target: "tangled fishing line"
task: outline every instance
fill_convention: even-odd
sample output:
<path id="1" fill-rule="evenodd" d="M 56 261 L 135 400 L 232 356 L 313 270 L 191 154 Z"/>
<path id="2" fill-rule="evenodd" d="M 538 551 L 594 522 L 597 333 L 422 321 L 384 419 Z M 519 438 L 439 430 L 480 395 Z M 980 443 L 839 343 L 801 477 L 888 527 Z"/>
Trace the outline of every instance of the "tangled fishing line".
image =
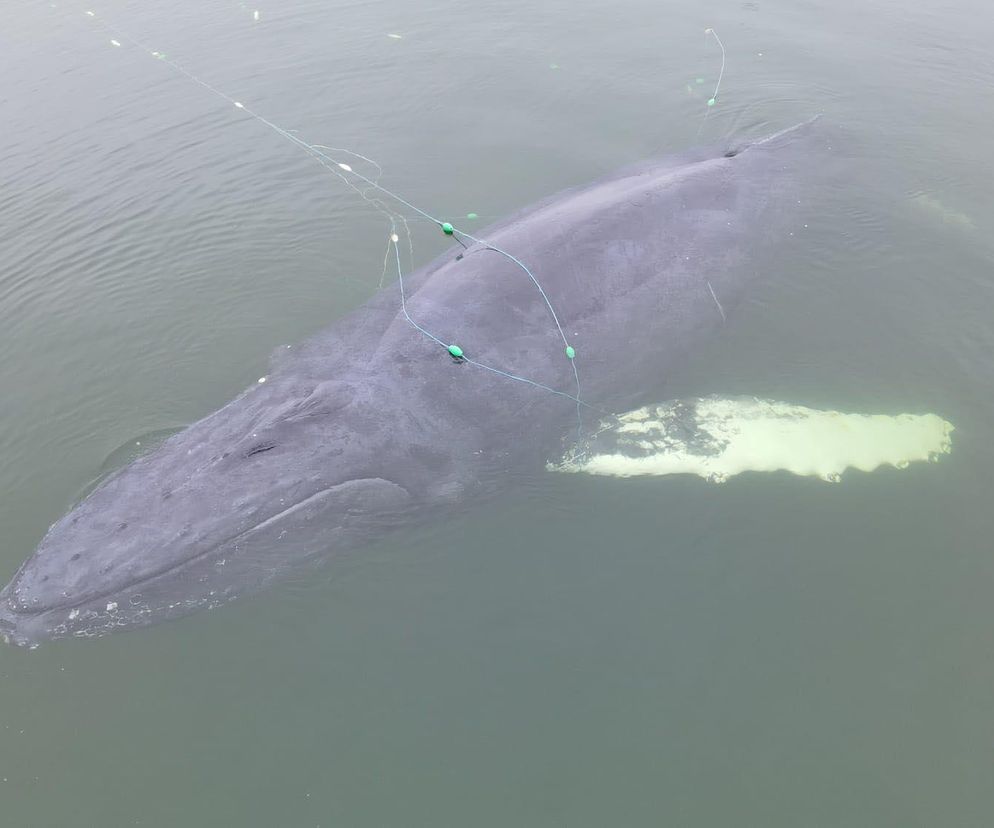
<path id="1" fill-rule="evenodd" d="M 571 345 L 551 300 L 537 277 L 527 265 L 512 253 L 427 212 L 380 183 L 383 172 L 379 164 L 369 157 L 347 149 L 309 143 L 194 74 L 162 52 L 152 49 L 116 25 L 104 20 L 91 10 L 85 10 L 85 15 L 113 36 L 109 42 L 118 49 L 126 42 L 148 55 L 164 63 L 178 73 L 246 114 L 307 153 L 384 217 L 390 225 L 383 271 L 380 281 L 382 287 L 391 253 L 396 266 L 402 314 L 407 322 L 418 332 L 447 351 L 452 358 L 513 381 L 520 382 L 573 401 L 576 406 L 578 439 L 582 434 L 582 408 L 595 408 L 583 401 L 575 348 Z M 409 257 L 413 269 L 413 240 L 406 216 L 388 206 L 388 201 L 402 205 L 438 227 L 445 234 L 467 248 L 465 240 L 501 255 L 522 271 L 534 285 L 550 315 L 563 346 L 563 352 L 572 370 L 575 392 L 570 393 L 476 360 L 454 342 L 449 342 L 421 325 L 410 314 L 404 280 L 404 267 L 401 260 L 399 231 L 402 227 L 407 240 Z M 712 28 L 705 31 L 714 37 L 722 51 L 722 64 L 714 92 L 708 102 L 709 109 L 716 103 L 725 66 L 724 46 Z M 375 176 L 369 177 L 339 157 L 343 155 L 368 164 L 375 169 Z"/>

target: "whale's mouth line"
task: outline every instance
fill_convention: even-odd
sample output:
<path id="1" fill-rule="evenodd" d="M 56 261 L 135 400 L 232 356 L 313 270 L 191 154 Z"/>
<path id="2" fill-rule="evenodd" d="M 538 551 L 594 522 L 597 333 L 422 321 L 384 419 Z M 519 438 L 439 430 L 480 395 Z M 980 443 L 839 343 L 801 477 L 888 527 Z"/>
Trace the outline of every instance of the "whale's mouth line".
<path id="1" fill-rule="evenodd" d="M 320 490 L 293 505 L 230 537 L 219 541 L 207 549 L 187 559 L 103 591 L 94 592 L 72 603 L 67 603 L 36 610 L 29 607 L 18 608 L 10 600 L 6 602 L 13 615 L 25 618 L 38 617 L 55 612 L 71 612 L 95 601 L 99 601 L 166 575 L 208 557 L 222 547 L 239 541 L 251 534 L 267 527 L 338 488 L 340 483 Z M 0 627 L 8 627 L 12 632 L 14 628 L 0 616 Z M 11 580 L 11 586 L 17 582 L 18 575 Z"/>

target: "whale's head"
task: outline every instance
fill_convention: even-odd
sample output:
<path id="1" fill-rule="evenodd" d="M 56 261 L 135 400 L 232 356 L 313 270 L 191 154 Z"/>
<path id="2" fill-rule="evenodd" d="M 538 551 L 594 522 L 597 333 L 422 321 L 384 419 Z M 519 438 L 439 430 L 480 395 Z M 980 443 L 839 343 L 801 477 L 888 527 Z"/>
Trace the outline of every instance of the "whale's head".
<path id="1" fill-rule="evenodd" d="M 36 549 L 0 593 L 0 635 L 10 643 L 31 647 L 46 639 L 67 636 L 94 636 L 218 606 L 266 584 L 293 562 L 343 547 L 384 527 L 409 507 L 406 488 L 381 476 L 376 461 L 384 453 L 383 432 L 365 409 L 374 405 L 345 383 L 325 383 L 295 389 L 277 381 L 251 390 L 220 411 L 166 441 L 162 446 L 107 479 L 50 528 Z"/>

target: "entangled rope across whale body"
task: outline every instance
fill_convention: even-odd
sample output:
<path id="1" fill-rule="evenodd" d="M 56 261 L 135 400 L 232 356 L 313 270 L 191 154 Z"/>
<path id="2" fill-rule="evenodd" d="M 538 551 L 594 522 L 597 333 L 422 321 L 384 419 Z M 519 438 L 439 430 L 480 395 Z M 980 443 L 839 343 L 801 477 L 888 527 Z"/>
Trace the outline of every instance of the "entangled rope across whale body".
<path id="1" fill-rule="evenodd" d="M 387 256 L 392 245 L 395 254 L 402 314 L 412 327 L 447 351 L 454 358 L 508 379 L 575 401 L 578 439 L 582 434 L 582 409 L 590 406 L 582 400 L 580 378 L 576 360 L 576 352 L 569 341 L 549 296 L 532 270 L 515 255 L 448 222 L 434 216 L 380 183 L 382 168 L 372 159 L 351 150 L 307 142 L 191 72 L 158 50 L 154 50 L 119 27 L 104 20 L 90 9 L 84 14 L 116 37 L 110 41 L 117 48 L 125 41 L 152 57 L 164 63 L 180 74 L 243 112 L 306 152 L 330 172 L 334 174 L 359 196 L 390 222 L 390 229 Z M 464 246 L 462 238 L 502 255 L 525 273 L 536 288 L 551 317 L 563 344 L 565 357 L 571 365 L 575 384 L 575 393 L 569 393 L 475 360 L 456 343 L 449 343 L 417 323 L 408 310 L 399 246 L 398 221 L 402 224 L 413 256 L 413 244 L 406 217 L 387 206 L 382 199 L 373 196 L 372 191 L 412 210 Z M 329 153 L 343 154 L 370 164 L 376 169 L 375 178 L 371 178 Z"/>
<path id="2" fill-rule="evenodd" d="M 162 52 L 151 48 L 116 25 L 104 20 L 91 10 L 85 10 L 84 14 L 114 36 L 110 41 L 112 46 L 120 48 L 125 41 L 246 114 L 307 153 L 388 220 L 390 226 L 383 272 L 379 281 L 382 288 L 392 248 L 397 271 L 401 311 L 407 322 L 417 331 L 447 351 L 453 358 L 510 380 L 523 383 L 575 402 L 578 439 L 582 438 L 582 409 L 589 408 L 600 410 L 582 400 L 580 375 L 577 364 L 576 353 L 565 332 L 551 300 L 534 272 L 515 255 L 450 223 L 431 214 L 380 183 L 383 172 L 377 161 L 352 150 L 307 142 L 191 72 Z M 388 202 L 394 202 L 413 211 L 466 248 L 464 239 L 501 255 L 525 273 L 538 292 L 551 317 L 563 345 L 564 354 L 572 369 L 576 392 L 570 393 L 481 362 L 466 354 L 457 343 L 448 342 L 417 322 L 409 313 L 399 243 L 399 223 L 403 228 L 413 269 L 413 240 L 406 216 L 389 206 Z M 721 49 L 722 61 L 717 81 L 701 126 L 706 122 L 708 110 L 716 104 L 725 68 L 725 52 L 723 44 L 713 29 L 708 28 L 704 34 L 713 36 Z M 377 171 L 372 179 L 336 156 L 344 155 L 372 166 Z"/>

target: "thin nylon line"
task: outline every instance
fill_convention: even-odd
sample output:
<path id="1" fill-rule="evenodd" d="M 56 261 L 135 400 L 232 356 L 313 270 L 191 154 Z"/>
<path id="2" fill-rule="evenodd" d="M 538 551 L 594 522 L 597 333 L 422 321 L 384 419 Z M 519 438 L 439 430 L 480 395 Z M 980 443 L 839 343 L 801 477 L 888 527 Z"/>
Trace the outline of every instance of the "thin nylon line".
<path id="1" fill-rule="evenodd" d="M 706 30 L 706 34 L 711 34 L 715 39 L 721 49 L 722 60 L 718 78 L 712 98 L 712 99 L 717 100 L 718 94 L 725 69 L 726 56 L 725 49 L 721 40 L 716 32 L 711 27 Z"/>
<path id="2" fill-rule="evenodd" d="M 432 340 L 444 348 L 449 348 L 443 341 L 422 327 L 411 318 L 406 306 L 406 294 L 404 286 L 402 270 L 398 245 L 392 235 L 391 242 L 393 244 L 398 270 L 398 278 L 400 289 L 402 311 L 406 319 L 413 327 Z"/>
<path id="3" fill-rule="evenodd" d="M 452 229 L 475 242 L 482 244 L 488 249 L 503 255 L 519 266 L 530 278 L 540 293 L 550 312 L 565 346 L 569 347 L 569 342 L 564 332 L 554 308 L 542 286 L 527 266 L 511 254 L 489 243 L 462 231 Z M 574 357 L 569 359 L 573 369 L 576 385 L 576 399 L 580 398 L 581 394 L 580 381 Z M 582 419 L 579 405 L 577 409 L 578 429 L 578 434 L 582 433 Z"/>
<path id="4" fill-rule="evenodd" d="M 594 408 L 577 397 L 527 378 L 504 371 L 473 359 L 464 354 L 461 359 L 469 364 L 474 365 L 501 376 L 524 383 L 576 402 L 579 410 L 579 406 Z M 408 322 L 417 330 L 444 348 L 448 349 L 449 345 L 414 321 L 407 310 L 405 290 L 398 246 L 396 241 L 391 237 L 390 243 L 393 245 L 398 269 L 398 281 L 401 293 L 401 304 L 403 313 Z"/>
<path id="5" fill-rule="evenodd" d="M 468 238 L 483 245 L 488 249 L 503 255 L 515 263 L 527 274 L 541 294 L 552 316 L 564 344 L 569 348 L 569 342 L 564 332 L 554 308 L 542 286 L 527 266 L 511 254 L 489 243 L 462 231 L 455 231 Z M 569 359 L 574 373 L 576 388 L 578 431 L 578 435 L 582 434 L 582 418 L 579 403 L 581 395 L 580 381 L 574 355 L 574 357 Z"/>
<path id="6" fill-rule="evenodd" d="M 381 290 L 385 281 L 389 262 L 389 254 L 391 251 L 392 238 L 388 238 L 386 246 L 383 267 L 378 287 Z"/>
<path id="7" fill-rule="evenodd" d="M 472 235 L 453 227 L 453 231 L 506 257 L 520 267 L 529 277 L 539 291 L 554 320 L 558 331 L 565 345 L 569 344 L 554 308 L 543 288 L 529 268 L 512 254 Z M 316 156 L 331 163 L 336 163 L 341 169 L 341 164 L 306 142 L 267 120 L 236 101 L 237 106 Z M 346 171 L 378 190 L 394 198 L 440 226 L 444 223 L 363 174 L 349 168 Z M 489 370 L 533 385 L 580 402 L 580 381 L 574 358 L 569 360 L 573 367 L 577 390 L 576 396 L 566 394 L 538 383 L 477 363 Z M 449 347 L 436 337 L 415 323 L 403 307 L 404 315 L 414 327 L 445 347 Z M 582 434 L 582 419 L 578 405 L 578 434 Z M 358 188 L 352 187 L 358 192 Z"/>
<path id="8" fill-rule="evenodd" d="M 545 385 L 529 379 L 503 371 L 479 362 L 464 356 L 462 358 L 468 363 L 479 367 L 510 379 L 528 384 L 551 393 L 576 402 L 577 404 L 592 407 L 582 401 L 569 393 L 557 390 Z"/>
<path id="9" fill-rule="evenodd" d="M 576 409 L 577 421 L 577 437 L 578 441 L 582 439 L 582 420 L 580 394 L 580 383 L 575 355 L 570 361 L 573 368 L 577 391 L 577 405 Z"/>
<path id="10" fill-rule="evenodd" d="M 709 34 L 713 36 L 718 44 L 721 51 L 721 65 L 718 77 L 714 91 L 708 102 L 705 112 L 705 116 L 700 125 L 697 132 L 697 138 L 699 138 L 708 119 L 712 103 L 717 101 L 719 90 L 725 69 L 726 59 L 725 48 L 717 33 L 710 27 L 705 30 L 705 37 Z"/>
<path id="11" fill-rule="evenodd" d="M 371 164 L 377 169 L 377 182 L 383 175 L 383 171 L 381 165 L 373 159 L 361 154 L 345 148 L 332 147 L 320 144 L 311 145 L 316 148 L 333 152 L 343 152 L 353 157 L 358 158 Z"/>
<path id="12" fill-rule="evenodd" d="M 152 49 L 120 28 L 104 21 L 91 11 L 87 11 L 86 15 L 96 20 L 99 25 L 131 43 L 148 54 L 159 59 L 200 86 L 246 113 L 275 132 L 303 149 L 341 179 L 364 199 L 389 218 L 394 229 L 393 214 L 380 203 L 371 199 L 344 176 L 340 170 L 348 173 L 402 204 L 441 227 L 446 223 L 419 208 L 396 193 L 323 152 L 320 145 L 312 145 L 271 121 L 187 70 L 181 65 Z M 503 255 L 524 270 L 539 291 L 552 316 L 564 344 L 568 347 L 569 343 L 551 301 L 540 283 L 528 267 L 511 253 L 454 227 L 453 231 Z M 472 361 L 472 363 L 498 374 L 527 383 L 573 400 L 577 401 L 578 433 L 582 433 L 581 406 L 579 375 L 574 359 L 570 359 L 573 369 L 577 390 L 576 397 L 527 379 Z M 402 283 L 402 310 L 406 319 L 419 331 L 442 346 L 447 347 L 441 340 L 414 322 L 406 310 Z M 382 169 L 375 161 L 352 151 L 328 148 L 332 151 L 342 151 L 373 164 L 382 176 Z M 400 271 L 399 251 L 396 252 Z"/>
<path id="13" fill-rule="evenodd" d="M 718 308 L 722 318 L 723 322 L 727 322 L 727 320 L 725 312 L 719 301 L 717 296 L 709 280 L 706 283 L 708 287 L 714 301 Z"/>
<path id="14" fill-rule="evenodd" d="M 453 230 L 475 242 L 485 246 L 488 249 L 498 253 L 506 257 L 520 267 L 529 277 L 538 289 L 548 308 L 552 316 L 561 337 L 565 345 L 570 345 L 550 300 L 541 285 L 528 267 L 513 255 L 484 240 L 478 238 L 453 227 Z"/>

